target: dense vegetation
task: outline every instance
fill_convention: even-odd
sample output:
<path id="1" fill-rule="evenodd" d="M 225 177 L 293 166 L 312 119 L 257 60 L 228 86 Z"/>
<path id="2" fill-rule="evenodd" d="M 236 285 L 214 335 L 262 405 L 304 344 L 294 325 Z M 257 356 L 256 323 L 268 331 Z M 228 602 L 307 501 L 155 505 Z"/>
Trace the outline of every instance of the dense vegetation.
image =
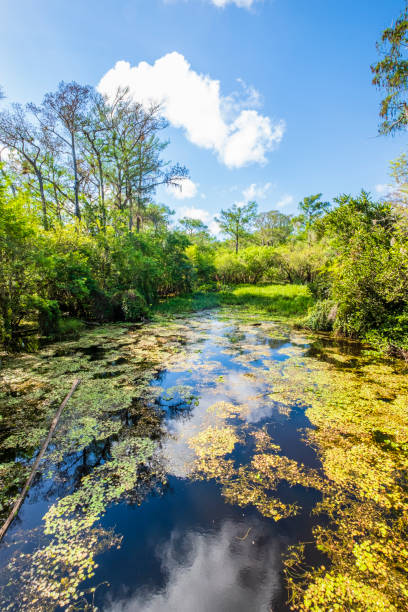
<path id="1" fill-rule="evenodd" d="M 27 346 L 27 334 L 60 337 L 80 329 L 84 322 L 131 321 L 144 320 L 153 309 L 169 312 L 238 302 L 232 289 L 238 285 L 306 285 L 315 302 L 303 322 L 308 327 L 367 340 L 384 351 L 408 357 L 408 221 L 407 206 L 408 163 L 404 154 L 390 165 L 394 183 L 390 197 L 375 202 L 365 190 L 355 196 L 342 194 L 331 203 L 322 201 L 321 194 L 306 196 L 300 204 L 298 216 L 289 216 L 275 210 L 258 213 L 256 201 L 220 211 L 217 220 L 225 240 L 216 240 L 200 220 L 185 218 L 172 223 L 172 210 L 156 202 L 156 188 L 163 185 L 181 189 L 189 171 L 183 166 L 166 162 L 162 156 L 167 143 L 159 137 L 166 125 L 159 104 L 147 108 L 130 100 L 126 90 L 118 90 L 113 99 L 107 99 L 88 86 L 61 82 L 56 92 L 46 94 L 41 105 L 14 105 L 0 113 L 0 142 L 3 146 L 0 160 L 0 339 L 7 349 Z M 382 58 L 373 68 L 373 83 L 385 92 L 380 112 L 382 133 L 403 129 L 407 121 L 405 96 L 406 72 L 405 50 L 408 25 L 406 10 L 391 28 L 385 30 L 379 49 Z M 288 308 L 299 316 L 312 304 L 308 297 L 302 308 Z M 279 309 L 270 304 L 269 312 L 279 313 Z M 162 301 L 170 296 L 173 300 L 166 306 Z"/>
<path id="2" fill-rule="evenodd" d="M 27 331 L 38 329 L 43 335 L 60 337 L 79 328 L 83 321 L 142 320 L 153 308 L 169 312 L 238 302 L 232 288 L 244 284 L 307 285 L 316 302 L 303 323 L 315 330 L 335 331 L 346 336 L 366 339 L 382 349 L 406 356 L 408 349 L 408 221 L 404 191 L 408 169 L 404 155 L 391 166 L 396 185 L 392 199 L 376 202 L 364 191 L 356 197 L 341 195 L 331 204 L 322 201 L 320 194 L 303 198 L 298 215 L 292 218 L 277 211 L 257 214 L 256 203 L 221 211 L 220 224 L 227 238 L 223 241 L 215 240 L 202 222 L 184 217 L 177 225 L 170 223 L 171 211 L 153 202 L 157 184 L 180 184 L 188 172 L 178 165 L 169 169 L 159 156 L 165 145 L 156 136 L 163 125 L 157 118 L 158 108 L 146 111 L 121 98 L 115 109 L 93 93 L 75 128 L 77 179 L 70 167 L 72 160 L 65 148 L 47 149 L 48 130 L 28 124 L 24 109 L 17 107 L 0 115 L 0 138 L 9 144 L 8 163 L 3 163 L 0 181 L 0 249 L 1 335 L 4 345 L 14 348 L 26 343 Z M 302 301 L 303 309 L 292 308 L 293 313 L 304 314 L 313 300 Z M 58 96 L 80 86 L 60 84 Z M 88 149 L 88 129 L 95 137 L 95 149 Z M 276 309 L 271 302 L 269 312 L 285 314 L 288 308 Z M 6 138 L 13 128 L 20 135 L 13 141 Z M 183 295 L 166 306 L 162 298 Z M 56 117 L 53 132 L 65 129 Z M 184 297 L 194 291 L 202 296 Z"/>
<path id="3" fill-rule="evenodd" d="M 61 82 L 56 92 L 46 94 L 41 105 L 13 105 L 0 113 L 0 302 L 0 340 L 7 354 L 2 354 L 0 396 L 0 516 L 5 519 L 22 488 L 51 421 L 75 374 L 82 380 L 56 432 L 37 481 L 40 489 L 42 527 L 25 527 L 7 547 L 11 553 L 0 580 L 0 609 L 74 609 L 95 610 L 95 590 L 102 585 L 95 558 L 108 548 L 120 548 L 123 534 L 102 526 L 101 520 L 114 504 L 140 505 L 151 495 L 157 498 L 171 491 L 171 515 L 176 515 L 177 480 L 214 483 L 225 502 L 240 509 L 239 529 L 250 522 L 247 508 L 276 523 L 298 517 L 299 522 L 282 524 L 283 542 L 289 542 L 293 528 L 296 545 L 287 545 L 283 558 L 290 609 L 297 611 L 358 610 L 395 612 L 408 608 L 407 489 L 408 447 L 406 362 L 385 358 L 358 342 L 337 342 L 322 331 L 365 342 L 391 357 L 408 358 L 408 159 L 404 154 L 391 163 L 390 195 L 377 201 L 368 193 L 342 194 L 327 203 L 320 194 L 305 196 L 294 216 L 275 210 L 260 213 L 254 200 L 219 211 L 220 238 L 215 238 L 201 220 L 186 217 L 175 221 L 171 210 L 157 201 L 157 188 L 162 185 L 180 189 L 188 175 L 186 167 L 165 161 L 164 122 L 157 104 L 146 108 L 130 100 L 125 89 L 108 101 L 88 86 Z M 408 10 L 383 34 L 380 61 L 373 69 L 373 83 L 383 89 L 380 132 L 388 135 L 408 125 L 407 87 Z M 259 552 L 254 523 L 231 541 Z M 217 316 L 172 316 L 222 306 Z M 307 515 L 308 536 L 303 538 L 302 520 Z M 211 513 L 215 512 L 214 489 L 209 493 Z M 177 473 L 167 462 L 175 451 Z M 185 516 L 189 507 L 184 492 L 181 497 Z M 204 499 L 206 488 L 190 499 Z M 164 373 L 170 374 L 171 386 L 165 386 Z"/>

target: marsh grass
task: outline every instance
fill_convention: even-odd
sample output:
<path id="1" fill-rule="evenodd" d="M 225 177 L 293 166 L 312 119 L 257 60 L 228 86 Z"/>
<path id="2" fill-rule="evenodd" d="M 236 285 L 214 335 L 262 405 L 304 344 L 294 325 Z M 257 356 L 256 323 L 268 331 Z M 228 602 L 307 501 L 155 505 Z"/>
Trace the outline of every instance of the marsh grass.
<path id="1" fill-rule="evenodd" d="M 155 306 L 153 312 L 155 313 L 167 315 L 181 314 L 219 307 L 221 305 L 220 294 L 216 293 L 199 293 L 188 294 L 183 296 L 177 296 L 164 300 Z"/>
<path id="2" fill-rule="evenodd" d="M 264 286 L 250 285 L 240 285 L 233 289 L 232 292 L 225 292 L 221 293 L 221 302 L 225 305 L 241 305 L 258 312 L 263 311 L 281 317 L 291 317 L 304 315 L 312 304 L 314 300 L 307 286 L 303 285 L 268 285 Z"/>
<path id="3" fill-rule="evenodd" d="M 309 307 L 313 304 L 314 300 L 308 288 L 303 285 L 268 285 L 264 286 L 250 285 L 240 285 L 233 288 L 223 290 L 216 293 L 197 293 L 170 298 L 158 304 L 154 312 L 161 314 L 173 315 L 226 306 L 243 306 L 247 309 L 281 318 L 291 318 L 305 315 Z"/>

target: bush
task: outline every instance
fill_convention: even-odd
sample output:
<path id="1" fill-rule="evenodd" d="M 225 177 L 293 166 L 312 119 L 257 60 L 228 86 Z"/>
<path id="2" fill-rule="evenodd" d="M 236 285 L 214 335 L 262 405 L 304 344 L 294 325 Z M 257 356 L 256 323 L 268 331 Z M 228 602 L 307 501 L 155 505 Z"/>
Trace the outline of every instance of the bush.
<path id="1" fill-rule="evenodd" d="M 145 299 L 138 291 L 133 289 L 121 292 L 115 296 L 117 301 L 120 306 L 122 317 L 125 321 L 134 322 L 143 320 L 148 315 L 149 311 Z"/>
<path id="2" fill-rule="evenodd" d="M 253 284 L 263 281 L 268 281 L 279 282 L 280 278 L 275 251 L 272 247 L 264 246 L 251 246 L 241 250 L 238 254 L 225 251 L 220 251 L 217 255 L 215 261 L 217 279 L 224 284 L 236 284 L 249 283 Z"/>
<path id="3" fill-rule="evenodd" d="M 309 309 L 308 314 L 304 322 L 305 326 L 315 331 L 332 331 L 337 313 L 337 305 L 333 300 L 327 299 L 318 301 L 316 304 Z"/>
<path id="4" fill-rule="evenodd" d="M 215 292 L 211 293 L 202 293 L 198 292 L 193 294 L 169 298 L 161 302 L 155 306 L 155 311 L 162 314 L 168 314 L 168 315 L 185 313 L 199 311 L 199 310 L 215 308 L 220 306 L 220 294 Z"/>
<path id="5" fill-rule="evenodd" d="M 59 330 L 60 320 L 61 314 L 58 302 L 54 300 L 46 299 L 35 295 L 33 296 L 27 296 L 26 303 L 27 310 L 34 310 L 37 315 L 39 329 L 41 334 L 48 336 L 52 336 L 57 334 Z"/>
<path id="6" fill-rule="evenodd" d="M 59 327 L 58 336 L 63 338 L 68 337 L 77 337 L 82 330 L 83 330 L 85 326 L 84 322 L 74 318 L 62 318 L 59 322 Z"/>

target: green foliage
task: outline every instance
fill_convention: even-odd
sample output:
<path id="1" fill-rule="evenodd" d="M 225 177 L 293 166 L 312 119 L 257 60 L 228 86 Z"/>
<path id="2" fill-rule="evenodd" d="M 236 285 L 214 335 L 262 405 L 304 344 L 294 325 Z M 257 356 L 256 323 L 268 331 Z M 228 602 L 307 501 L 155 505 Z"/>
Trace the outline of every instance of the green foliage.
<path id="1" fill-rule="evenodd" d="M 27 311 L 34 310 L 38 312 L 38 323 L 40 331 L 43 335 L 50 336 L 56 335 L 59 330 L 61 313 L 58 302 L 55 300 L 45 299 L 35 295 L 27 297 L 25 303 Z"/>
<path id="2" fill-rule="evenodd" d="M 208 231 L 208 227 L 201 220 L 187 217 L 183 217 L 185 218 L 180 219 L 179 223 L 182 228 L 187 234 L 191 236 L 197 234 Z"/>
<path id="3" fill-rule="evenodd" d="M 333 329 L 348 336 L 363 337 L 374 330 L 390 338 L 390 344 L 403 345 L 406 341 L 406 329 L 405 318 L 408 290 L 408 236 L 400 224 L 399 217 L 389 204 L 373 202 L 366 193 L 362 192 L 358 198 L 343 196 L 335 201 L 339 206 L 328 214 L 323 223 L 331 238 L 336 257 L 332 259 L 329 268 L 331 279 L 330 297 L 337 303 L 337 314 Z M 394 325 L 400 329 L 393 336 L 392 329 Z"/>
<path id="4" fill-rule="evenodd" d="M 73 318 L 66 317 L 59 320 L 58 331 L 58 336 L 62 338 L 69 337 L 79 337 L 80 332 L 81 332 L 85 329 L 85 325 L 83 321 Z"/>
<path id="5" fill-rule="evenodd" d="M 379 62 L 371 67 L 373 74 L 373 84 L 386 93 L 381 103 L 380 112 L 381 121 L 380 132 L 386 134 L 405 129 L 408 122 L 408 109 L 406 95 L 408 80 L 408 62 L 407 55 L 408 31 L 408 4 L 405 2 L 405 7 L 392 26 L 385 29 L 381 37 L 381 41 L 377 46 L 382 58 Z"/>
<path id="6" fill-rule="evenodd" d="M 290 317 L 305 314 L 313 302 L 313 298 L 308 288 L 303 285 L 272 285 L 266 286 L 244 285 L 236 288 L 229 292 L 225 292 L 221 294 L 222 304 L 232 304 L 245 306 L 250 309 L 261 311 L 281 317 Z"/>
<path id="7" fill-rule="evenodd" d="M 276 246 L 286 241 L 292 232 L 293 228 L 291 217 L 275 210 L 272 211 L 261 213 L 256 216 L 254 223 L 255 230 L 254 237 L 264 246 Z"/>
<path id="8" fill-rule="evenodd" d="M 219 218 L 216 220 L 224 233 L 233 238 L 235 245 L 235 252 L 238 254 L 240 239 L 248 235 L 249 230 L 256 217 L 257 205 L 255 202 L 248 202 L 246 205 L 240 206 L 233 204 L 231 208 L 226 210 L 221 210 Z"/>
<path id="9" fill-rule="evenodd" d="M 328 244 L 324 241 L 314 241 L 310 243 L 304 240 L 296 240 L 284 244 L 277 247 L 275 251 L 280 272 L 280 277 L 283 282 L 307 284 L 309 285 L 314 284 L 319 280 L 323 273 L 325 264 L 328 260 L 329 254 Z"/>
<path id="10" fill-rule="evenodd" d="M 337 308 L 336 304 L 333 300 L 327 299 L 318 301 L 315 305 L 310 308 L 306 318 L 305 317 L 304 324 L 306 327 L 316 331 L 318 330 L 323 331 L 332 331 L 337 312 Z"/>
<path id="11" fill-rule="evenodd" d="M 186 253 L 193 266 L 195 284 L 200 291 L 204 286 L 207 290 L 215 288 L 215 280 L 216 270 L 214 262 L 215 258 L 215 249 L 211 244 L 201 243 L 191 244 L 186 250 Z"/>
<path id="12" fill-rule="evenodd" d="M 251 246 L 240 250 L 238 254 L 225 250 L 219 250 L 215 259 L 215 263 L 217 280 L 223 284 L 257 283 L 264 281 L 277 281 L 282 280 L 281 272 L 277 255 L 273 247 L 263 246 Z"/>
<path id="13" fill-rule="evenodd" d="M 123 319 L 126 321 L 133 322 L 143 320 L 148 314 L 148 308 L 145 300 L 141 294 L 136 290 L 128 290 L 119 294 L 118 298 L 123 315 Z"/>
<path id="14" fill-rule="evenodd" d="M 154 307 L 154 311 L 157 313 L 170 315 L 193 312 L 201 310 L 219 307 L 221 304 L 220 294 L 216 293 L 202 293 L 198 292 L 189 295 L 183 296 L 172 297 L 160 302 Z"/>
<path id="15" fill-rule="evenodd" d="M 299 208 L 301 212 L 301 216 L 297 218 L 302 224 L 308 232 L 312 226 L 317 219 L 321 217 L 326 213 L 327 213 L 330 207 L 330 202 L 321 202 L 322 193 L 310 196 L 306 196 L 299 204 Z"/>
<path id="16" fill-rule="evenodd" d="M 30 210 L 25 205 L 25 198 L 22 194 L 15 197 L 10 193 L 8 181 L 0 174 L 0 307 L 1 321 L 0 330 L 3 343 L 10 346 L 15 346 L 18 341 L 17 331 L 26 313 L 28 295 L 36 294 L 37 287 L 40 282 L 39 255 L 43 237 L 39 226 L 36 209 Z"/>

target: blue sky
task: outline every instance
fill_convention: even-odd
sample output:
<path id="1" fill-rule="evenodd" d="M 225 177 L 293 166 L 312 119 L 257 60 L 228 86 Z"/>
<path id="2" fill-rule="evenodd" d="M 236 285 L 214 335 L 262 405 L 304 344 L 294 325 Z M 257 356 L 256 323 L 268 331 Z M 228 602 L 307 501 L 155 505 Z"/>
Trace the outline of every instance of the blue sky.
<path id="1" fill-rule="evenodd" d="M 261 210 L 277 208 L 292 214 L 302 196 L 323 191 L 324 199 L 332 199 L 337 193 L 357 193 L 362 187 L 376 194 L 376 187 L 388 182 L 388 162 L 405 150 L 406 142 L 404 135 L 393 138 L 377 137 L 379 94 L 371 84 L 370 64 L 377 60 L 375 42 L 401 10 L 403 0 L 206 0 L 2 0 L 0 12 L 0 81 L 8 98 L 0 104 L 41 100 L 44 93 L 55 88 L 60 80 L 74 80 L 102 87 L 107 94 L 119 82 L 130 86 L 135 97 L 165 96 L 164 110 L 172 126 L 166 132 L 171 141 L 166 156 L 189 166 L 193 183 L 185 186 L 182 199 L 163 190 L 158 197 L 180 213 L 196 215 L 211 223 L 212 217 L 220 208 L 255 197 Z"/>

